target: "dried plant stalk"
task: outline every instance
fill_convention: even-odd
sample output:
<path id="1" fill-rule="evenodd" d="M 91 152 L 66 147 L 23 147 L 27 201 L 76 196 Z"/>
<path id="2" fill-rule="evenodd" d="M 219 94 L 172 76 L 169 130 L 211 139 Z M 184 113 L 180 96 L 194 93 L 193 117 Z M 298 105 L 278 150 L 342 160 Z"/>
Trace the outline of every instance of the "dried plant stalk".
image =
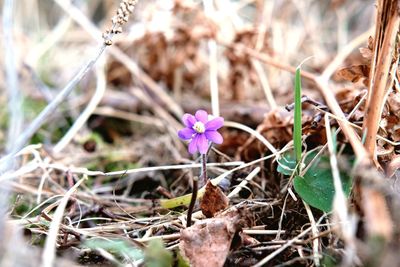
<path id="1" fill-rule="evenodd" d="M 389 75 L 391 67 L 396 60 L 393 60 L 393 55 L 396 45 L 396 36 L 399 32 L 400 20 L 400 8 L 399 1 L 395 0 L 388 1 L 380 0 L 378 3 L 378 12 L 376 26 L 373 61 L 371 63 L 370 83 L 363 128 L 366 135 L 365 147 L 372 157 L 376 159 L 376 137 L 383 108 L 385 101 L 385 96 L 391 83 Z"/>
<path id="2" fill-rule="evenodd" d="M 382 0 L 378 0 L 378 12 L 376 24 L 374 51 L 374 56 L 371 65 L 370 82 L 363 128 L 366 135 L 365 147 L 372 159 L 376 159 L 376 138 L 380 120 L 388 89 L 391 84 L 389 74 L 393 64 L 397 60 L 393 60 L 393 55 L 396 45 L 396 36 L 399 32 L 400 20 L 400 10 L 399 1 L 395 0 L 388 1 Z M 365 214 L 367 225 L 367 229 L 370 235 L 377 235 L 385 237 L 387 241 L 392 238 L 393 227 L 384 196 L 379 192 L 373 189 L 364 186 L 361 192 L 362 200 L 362 204 Z M 378 174 L 373 176 L 379 176 Z"/>

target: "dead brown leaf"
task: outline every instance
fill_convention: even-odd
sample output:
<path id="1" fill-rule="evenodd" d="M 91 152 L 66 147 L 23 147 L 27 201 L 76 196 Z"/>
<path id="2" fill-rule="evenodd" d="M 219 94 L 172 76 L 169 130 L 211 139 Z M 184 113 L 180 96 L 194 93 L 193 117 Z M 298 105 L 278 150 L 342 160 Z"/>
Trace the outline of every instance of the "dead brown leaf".
<path id="1" fill-rule="evenodd" d="M 216 267 L 223 266 L 229 253 L 232 241 L 236 233 L 237 233 L 244 227 L 250 226 L 251 222 L 251 214 L 245 210 L 240 210 L 235 208 L 220 217 L 202 220 L 192 226 L 181 231 L 180 243 L 179 246 L 183 256 L 190 262 L 190 266 L 197 267 L 211 266 Z"/>
<path id="2" fill-rule="evenodd" d="M 208 218 L 214 217 L 215 214 L 227 208 L 229 204 L 229 200 L 219 187 L 212 184 L 210 180 L 208 180 L 206 186 L 205 193 L 201 201 L 201 209 L 203 214 Z"/>
<path id="3" fill-rule="evenodd" d="M 371 68 L 367 65 L 362 64 L 360 65 L 355 65 L 348 67 L 340 69 L 337 73 L 337 75 L 345 80 L 350 81 L 354 83 L 358 82 L 359 80 L 363 80 L 363 82 L 367 87 L 368 85 L 368 80 L 370 69 Z"/>
<path id="4" fill-rule="evenodd" d="M 367 47 L 363 47 L 359 49 L 360 52 L 364 59 L 365 58 L 370 63 L 373 56 L 373 47 L 374 39 L 370 36 L 368 41 L 368 45 Z"/>

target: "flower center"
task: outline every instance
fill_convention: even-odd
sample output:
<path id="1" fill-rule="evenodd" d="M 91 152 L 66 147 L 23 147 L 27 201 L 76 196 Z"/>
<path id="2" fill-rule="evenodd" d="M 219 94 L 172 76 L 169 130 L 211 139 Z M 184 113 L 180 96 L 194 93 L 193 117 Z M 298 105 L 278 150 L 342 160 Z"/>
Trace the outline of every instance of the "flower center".
<path id="1" fill-rule="evenodd" d="M 205 126 L 202 122 L 198 121 L 193 125 L 193 129 L 198 133 L 204 133 L 205 131 Z"/>

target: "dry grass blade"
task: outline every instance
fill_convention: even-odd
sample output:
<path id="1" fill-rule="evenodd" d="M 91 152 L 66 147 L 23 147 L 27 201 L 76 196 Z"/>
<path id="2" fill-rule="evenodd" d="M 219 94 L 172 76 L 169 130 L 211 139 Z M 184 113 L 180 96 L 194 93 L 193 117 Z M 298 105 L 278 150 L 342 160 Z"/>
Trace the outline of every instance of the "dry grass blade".
<path id="1" fill-rule="evenodd" d="M 54 264 L 56 245 L 58 234 L 63 217 L 65 209 L 69 199 L 72 195 L 78 188 L 87 178 L 83 178 L 77 182 L 63 197 L 59 202 L 58 206 L 54 214 L 49 230 L 42 255 L 42 267 L 52 267 Z"/>
<path id="2" fill-rule="evenodd" d="M 310 221 L 312 234 L 313 238 L 312 244 L 313 246 L 313 260 L 316 266 L 319 266 L 320 264 L 320 257 L 321 259 L 319 244 L 320 244 L 318 236 L 319 236 L 319 231 L 317 225 L 315 221 L 314 216 L 309 205 L 304 201 L 303 201 L 306 211 Z"/>
<path id="3" fill-rule="evenodd" d="M 239 129 L 249 133 L 263 143 L 273 154 L 277 153 L 277 149 L 267 140 L 266 140 L 264 136 L 263 136 L 258 132 L 254 130 L 247 126 L 240 123 L 229 121 L 225 121 L 224 125 L 227 127 L 230 127 Z"/>
<path id="4" fill-rule="evenodd" d="M 356 222 L 354 216 L 352 221 L 349 214 L 346 197 L 343 191 L 336 155 L 336 149 L 333 138 L 337 136 L 335 132 L 331 131 L 330 122 L 328 114 L 325 114 L 325 124 L 327 137 L 327 141 L 330 157 L 330 162 L 332 171 L 333 183 L 334 181 L 335 194 L 333 204 L 333 208 L 334 218 L 340 226 L 340 230 L 346 243 L 345 252 L 345 256 L 343 261 L 345 266 L 352 266 L 356 262 L 355 231 L 356 227 L 355 226 Z"/>
<path id="5" fill-rule="evenodd" d="M 286 249 L 291 246 L 296 242 L 298 241 L 309 232 L 312 230 L 312 227 L 308 227 L 308 228 L 304 230 L 298 235 L 294 238 L 285 243 L 285 244 L 278 249 L 271 253 L 256 264 L 252 266 L 254 267 L 259 267 L 263 266 L 270 261 L 279 254 L 283 252 Z M 323 218 L 322 216 L 319 221 L 318 221 L 316 225 L 318 225 Z"/>
<path id="6" fill-rule="evenodd" d="M 228 194 L 228 198 L 231 198 L 238 194 L 247 184 L 250 181 L 258 174 L 261 169 L 258 167 L 257 167 L 251 172 L 250 172 L 248 176 L 232 191 Z"/>

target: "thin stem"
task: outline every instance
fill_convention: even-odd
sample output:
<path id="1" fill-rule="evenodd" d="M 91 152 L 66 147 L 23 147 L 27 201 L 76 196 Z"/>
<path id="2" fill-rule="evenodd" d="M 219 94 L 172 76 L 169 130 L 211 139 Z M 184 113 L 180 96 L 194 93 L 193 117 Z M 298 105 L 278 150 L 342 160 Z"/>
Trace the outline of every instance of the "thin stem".
<path id="1" fill-rule="evenodd" d="M 202 181 L 203 185 L 205 185 L 207 181 L 207 168 L 206 164 L 207 160 L 206 154 L 202 154 L 201 160 L 202 166 L 201 171 L 202 173 L 201 178 L 202 176 Z"/>
<path id="2" fill-rule="evenodd" d="M 191 221 L 192 215 L 196 201 L 197 197 L 198 189 L 198 177 L 194 177 L 193 180 L 193 190 L 188 210 L 187 217 L 187 227 L 190 227 L 191 225 Z"/>
<path id="3" fill-rule="evenodd" d="M 199 184 L 198 183 L 198 177 L 194 177 L 193 180 L 193 190 L 188 210 L 187 217 L 187 227 L 191 227 L 191 219 L 194 207 L 196 202 L 198 191 Z M 205 183 L 206 185 L 207 177 L 207 168 L 206 164 L 207 160 L 206 154 L 202 154 L 201 157 L 201 171 L 202 187 Z"/>

